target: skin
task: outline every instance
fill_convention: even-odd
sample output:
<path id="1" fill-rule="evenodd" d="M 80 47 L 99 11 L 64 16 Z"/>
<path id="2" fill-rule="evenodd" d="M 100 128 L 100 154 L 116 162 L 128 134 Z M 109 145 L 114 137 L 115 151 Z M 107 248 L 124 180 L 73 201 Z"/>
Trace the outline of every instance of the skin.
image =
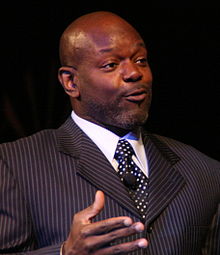
<path id="1" fill-rule="evenodd" d="M 110 12 L 95 12 L 82 16 L 69 25 L 61 37 L 60 42 L 60 58 L 62 66 L 59 70 L 58 77 L 67 94 L 70 96 L 71 103 L 74 110 L 77 115 L 87 120 L 109 129 L 110 130 L 121 136 L 132 130 L 135 131 L 146 122 L 151 102 L 152 92 L 152 74 L 147 59 L 147 51 L 144 43 L 138 32 L 128 23 L 120 17 Z M 89 207 L 82 211 L 74 215 L 71 230 L 68 238 L 65 244 L 63 254 L 124 254 L 140 248 L 145 248 L 148 244 L 147 239 L 141 239 L 128 243 L 106 247 L 112 241 L 144 230 L 144 225 L 139 222 L 133 222 L 129 217 L 119 217 L 107 219 L 96 223 L 91 221 L 104 208 L 104 195 L 101 191 L 97 191 L 94 203 Z"/>

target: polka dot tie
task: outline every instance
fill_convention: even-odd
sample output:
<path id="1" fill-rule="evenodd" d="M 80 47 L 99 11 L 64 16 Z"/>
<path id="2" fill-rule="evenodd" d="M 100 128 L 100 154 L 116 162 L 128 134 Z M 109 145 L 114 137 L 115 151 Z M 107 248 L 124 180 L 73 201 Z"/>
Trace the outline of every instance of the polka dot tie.
<path id="1" fill-rule="evenodd" d="M 115 153 L 115 158 L 118 162 L 118 174 L 120 178 L 120 179 L 125 185 L 128 189 L 128 192 L 135 204 L 140 213 L 143 220 L 145 220 L 148 201 L 148 179 L 140 169 L 135 163 L 132 158 L 133 155 L 135 155 L 134 151 L 130 143 L 126 140 L 125 139 L 121 139 L 118 143 Z"/>

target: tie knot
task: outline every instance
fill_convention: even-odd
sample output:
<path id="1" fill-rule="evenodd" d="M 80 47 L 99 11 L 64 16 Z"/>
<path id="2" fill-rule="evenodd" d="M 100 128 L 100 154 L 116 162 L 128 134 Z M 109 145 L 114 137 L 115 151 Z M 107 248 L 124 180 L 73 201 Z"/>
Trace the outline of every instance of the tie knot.
<path id="1" fill-rule="evenodd" d="M 115 152 L 115 156 L 116 160 L 118 160 L 126 158 L 131 158 L 133 154 L 134 156 L 134 151 L 130 143 L 125 139 L 122 139 L 118 141 L 117 147 Z"/>

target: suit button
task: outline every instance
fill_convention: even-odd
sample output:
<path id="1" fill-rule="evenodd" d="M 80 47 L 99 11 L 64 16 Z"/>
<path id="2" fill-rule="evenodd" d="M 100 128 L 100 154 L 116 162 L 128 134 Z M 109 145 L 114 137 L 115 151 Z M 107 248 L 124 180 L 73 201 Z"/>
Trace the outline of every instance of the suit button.
<path id="1" fill-rule="evenodd" d="M 153 229 L 152 225 L 151 227 L 150 225 L 147 229 L 147 233 L 150 233 L 148 234 L 152 233 Z"/>

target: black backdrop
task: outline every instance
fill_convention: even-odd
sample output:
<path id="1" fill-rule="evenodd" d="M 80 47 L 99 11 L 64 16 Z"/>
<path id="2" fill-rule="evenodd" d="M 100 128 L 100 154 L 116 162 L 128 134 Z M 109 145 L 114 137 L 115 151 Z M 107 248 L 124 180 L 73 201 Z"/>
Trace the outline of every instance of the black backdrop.
<path id="1" fill-rule="evenodd" d="M 153 101 L 148 122 L 146 124 L 146 129 L 159 134 L 171 137 L 192 145 L 213 158 L 220 160 L 220 74 L 220 13 L 218 8 L 158 8 L 145 2 L 145 6 L 135 3 L 115 3 L 111 2 L 99 4 L 93 1 L 88 3 L 76 3 L 72 1 L 63 1 L 59 3 L 46 1 L 29 1 L 29 3 L 7 3 L 1 10 L 3 17 L 1 35 L 1 40 L 3 44 L 1 48 L 2 58 L 0 93 L 0 142 L 7 142 L 28 135 L 45 128 L 57 128 L 66 118 L 70 112 L 69 99 L 63 90 L 57 79 L 57 70 L 59 66 L 58 51 L 58 43 L 60 35 L 66 26 L 75 18 L 90 11 L 103 10 L 113 11 L 125 18 L 137 28 L 145 40 L 149 51 L 149 60 L 154 77 L 153 88 Z"/>

